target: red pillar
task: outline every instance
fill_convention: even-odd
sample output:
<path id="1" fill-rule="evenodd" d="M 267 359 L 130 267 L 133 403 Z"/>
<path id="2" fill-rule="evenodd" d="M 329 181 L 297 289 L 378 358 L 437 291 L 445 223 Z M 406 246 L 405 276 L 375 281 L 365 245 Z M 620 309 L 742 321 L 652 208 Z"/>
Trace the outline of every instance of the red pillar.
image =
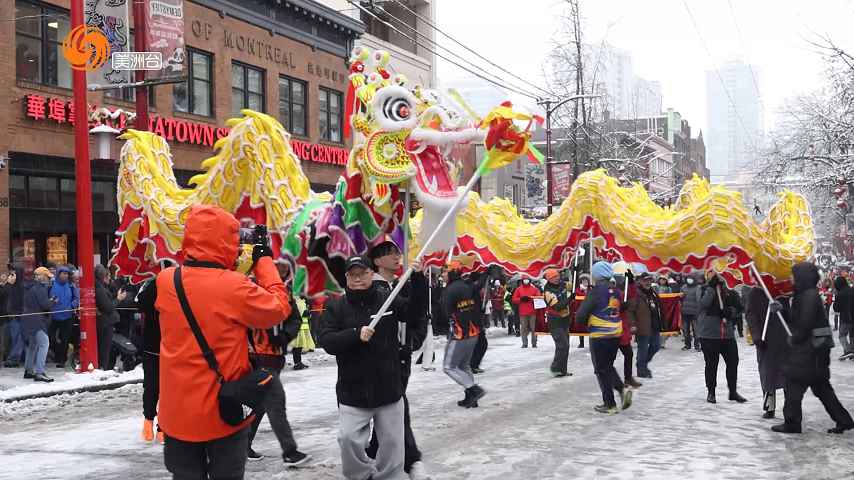
<path id="1" fill-rule="evenodd" d="M 88 110 L 86 92 L 86 71 L 74 69 L 73 74 L 73 97 L 75 112 L 74 138 L 75 148 L 76 197 L 77 250 L 78 262 L 82 270 L 80 281 L 80 305 L 81 309 L 80 322 L 81 335 L 80 346 L 80 356 L 81 368 L 84 372 L 89 366 L 98 367 L 98 353 L 95 310 L 93 228 L 91 183 L 91 167 L 89 153 Z M 71 0 L 71 27 L 75 28 L 83 24 L 83 0 Z"/>
<path id="2" fill-rule="evenodd" d="M 141 52 L 147 51 L 148 21 L 147 13 L 148 11 L 148 0 L 138 0 L 133 2 L 133 16 L 135 29 L 134 44 L 134 51 Z M 136 114 L 136 129 L 145 131 L 148 130 L 149 120 L 149 114 L 148 107 L 149 103 L 147 87 L 137 87 L 135 100 Z M 145 80 L 145 70 L 137 70 L 135 73 L 135 82 L 141 82 Z"/>

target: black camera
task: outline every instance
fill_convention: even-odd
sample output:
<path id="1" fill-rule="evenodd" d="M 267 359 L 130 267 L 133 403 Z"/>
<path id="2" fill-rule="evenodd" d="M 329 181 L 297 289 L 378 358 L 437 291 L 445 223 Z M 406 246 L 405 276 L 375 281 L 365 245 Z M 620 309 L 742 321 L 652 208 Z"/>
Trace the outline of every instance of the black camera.
<path id="1" fill-rule="evenodd" d="M 268 226 L 261 224 L 255 226 L 252 228 L 240 228 L 240 244 L 253 245 L 269 245 L 269 237 L 267 227 Z"/>

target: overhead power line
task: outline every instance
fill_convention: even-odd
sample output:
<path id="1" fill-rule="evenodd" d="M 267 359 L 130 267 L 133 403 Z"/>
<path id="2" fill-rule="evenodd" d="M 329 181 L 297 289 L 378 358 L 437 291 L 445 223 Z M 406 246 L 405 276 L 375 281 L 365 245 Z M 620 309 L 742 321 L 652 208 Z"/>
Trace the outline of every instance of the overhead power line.
<path id="1" fill-rule="evenodd" d="M 516 79 L 548 95 L 552 95 L 552 93 L 545 89 L 521 77 L 486 58 L 476 51 L 465 45 L 449 34 L 443 31 L 429 20 L 416 12 L 399 0 L 392 0 L 396 3 L 415 16 L 419 20 L 423 22 L 434 30 L 450 40 L 483 61 Z M 438 44 L 437 42 L 432 42 Z"/>
<path id="2" fill-rule="evenodd" d="M 351 4 L 394 31 L 415 44 L 421 47 L 440 58 L 473 75 L 481 79 L 499 87 L 532 99 L 533 100 L 539 100 L 538 96 L 526 91 L 522 90 L 517 87 L 512 87 L 478 73 L 463 65 L 440 54 L 430 47 L 420 42 L 416 39 L 403 32 L 392 24 L 381 18 L 374 13 L 353 0 L 346 0 Z"/>
<path id="3" fill-rule="evenodd" d="M 719 69 L 715 65 L 714 72 L 719 80 L 723 89 L 744 132 L 750 140 L 753 145 L 754 152 L 758 154 L 760 150 L 754 137 L 747 128 L 735 102 L 733 97 L 720 73 Z M 714 58 L 700 30 L 695 17 L 689 7 L 686 0 L 681 0 L 689 16 L 693 26 L 708 57 L 714 62 Z"/>

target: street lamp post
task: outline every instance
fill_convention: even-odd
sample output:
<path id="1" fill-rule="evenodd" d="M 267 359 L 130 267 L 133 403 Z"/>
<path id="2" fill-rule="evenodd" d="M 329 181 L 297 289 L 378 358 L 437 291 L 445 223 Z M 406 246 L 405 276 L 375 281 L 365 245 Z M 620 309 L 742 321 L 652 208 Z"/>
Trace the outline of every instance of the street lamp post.
<path id="1" fill-rule="evenodd" d="M 551 117 L 552 113 L 565 104 L 571 101 L 576 101 L 582 99 L 603 97 L 602 95 L 594 94 L 585 94 L 583 95 L 575 95 L 559 100 L 555 100 L 547 99 L 538 101 L 538 105 L 544 107 L 546 120 L 546 154 L 545 165 L 546 169 L 547 203 L 547 213 L 550 217 L 552 213 L 554 200 L 553 187 L 553 174 L 552 170 L 553 164 L 551 140 Z"/>

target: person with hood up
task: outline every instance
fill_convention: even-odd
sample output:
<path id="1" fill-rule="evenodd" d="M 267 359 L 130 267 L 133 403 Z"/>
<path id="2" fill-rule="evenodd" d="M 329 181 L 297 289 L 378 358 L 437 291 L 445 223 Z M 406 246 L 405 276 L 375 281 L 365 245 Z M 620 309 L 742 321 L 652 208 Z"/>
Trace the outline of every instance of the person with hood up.
<path id="1" fill-rule="evenodd" d="M 176 478 L 243 479 L 247 456 L 248 430 L 254 416 L 250 415 L 238 425 L 227 424 L 220 414 L 218 396 L 220 390 L 219 377 L 226 381 L 241 379 L 252 371 L 249 359 L 247 332 L 249 328 L 270 328 L 290 315 L 288 295 L 273 262 L 271 248 L 266 244 L 255 245 L 252 253 L 255 281 L 235 270 L 240 246 L 239 223 L 233 215 L 218 207 L 207 205 L 192 205 L 186 220 L 182 249 L 185 260 L 183 266 L 166 268 L 157 275 L 155 308 L 159 311 L 161 336 L 160 349 L 160 382 L 159 425 L 165 434 L 164 461 L 166 468 Z M 179 275 L 187 303 L 218 364 L 220 376 L 209 366 L 180 303 L 175 280 Z"/>
<path id="2" fill-rule="evenodd" d="M 660 300 L 653 287 L 652 280 L 653 276 L 648 272 L 643 272 L 638 276 L 637 285 L 637 295 L 627 303 L 626 313 L 635 332 L 638 347 L 637 358 L 637 376 L 643 378 L 652 378 L 652 374 L 648 366 L 661 347 L 660 334 L 663 322 L 663 315 Z"/>
<path id="3" fill-rule="evenodd" d="M 613 365 L 619 348 L 622 331 L 622 320 L 620 316 L 621 291 L 611 287 L 610 282 L 614 274 L 611 263 L 600 261 L 593 265 L 591 272 L 594 284 L 578 309 L 576 316 L 576 322 L 587 325 L 590 333 L 590 344 L 591 358 L 603 398 L 603 404 L 593 407 L 598 413 L 613 414 L 618 413 L 613 390 L 619 392 L 621 399 L 621 407 L 624 411 L 632 405 L 632 389 L 626 386 Z"/>
<path id="4" fill-rule="evenodd" d="M 528 337 L 529 331 L 531 336 L 531 346 L 537 349 L 536 320 L 536 311 L 534 307 L 534 298 L 542 298 L 542 294 L 538 288 L 533 285 L 530 278 L 524 278 L 521 285 L 514 291 L 512 300 L 514 304 L 518 305 L 518 314 L 520 321 L 520 327 L 522 342 L 522 348 L 528 348 Z"/>
<path id="5" fill-rule="evenodd" d="M 23 297 L 22 333 L 27 343 L 24 379 L 32 379 L 37 382 L 50 382 L 54 380 L 45 374 L 45 364 L 49 346 L 49 338 L 47 333 L 50 321 L 50 313 L 55 303 L 55 299 L 51 298 L 49 292 L 50 282 L 53 277 L 50 271 L 44 267 L 37 267 L 34 272 L 34 281 Z"/>
<path id="6" fill-rule="evenodd" d="M 684 341 L 683 351 L 688 351 L 693 347 L 696 351 L 700 352 L 700 341 L 696 334 L 696 324 L 699 308 L 700 293 L 701 289 L 694 275 L 688 275 L 685 279 L 685 284 L 682 288 L 682 326 Z"/>
<path id="7" fill-rule="evenodd" d="M 719 359 L 723 358 L 726 365 L 726 376 L 729 393 L 729 400 L 741 403 L 748 401 L 737 392 L 737 379 L 739 358 L 737 344 L 735 338 L 735 325 L 741 314 L 740 308 L 733 292 L 728 291 L 718 275 L 712 269 L 706 273 L 707 283 L 701 290 L 700 303 L 700 311 L 697 321 L 697 334 L 700 339 L 705 362 L 705 381 L 708 393 L 707 398 L 707 403 L 716 403 L 716 396 L 717 374 Z"/>
<path id="8" fill-rule="evenodd" d="M 834 281 L 836 292 L 832 310 L 838 313 L 839 323 L 839 340 L 844 353 L 839 358 L 840 361 L 854 359 L 854 288 L 851 288 L 846 278 L 839 276 Z"/>
<path id="9" fill-rule="evenodd" d="M 450 331 L 445 353 L 443 367 L 444 373 L 461 386 L 465 388 L 465 398 L 457 403 L 460 407 L 473 408 L 478 406 L 478 400 L 486 394 L 485 390 L 476 384 L 470 365 L 472 355 L 476 346 L 481 329 L 480 322 L 480 298 L 473 285 L 462 278 L 461 270 L 462 266 L 459 261 L 451 261 L 443 274 L 447 286 L 444 292 L 443 306 L 450 322 Z"/>
<path id="10" fill-rule="evenodd" d="M 70 281 L 71 270 L 63 265 L 57 269 L 57 276 L 50 290 L 50 297 L 56 299 L 51 318 L 51 322 L 48 334 L 52 347 L 57 368 L 64 368 L 66 363 L 69 344 L 71 336 L 74 310 L 78 308 L 79 302 L 76 289 L 71 286 Z"/>
<path id="11" fill-rule="evenodd" d="M 842 434 L 847 430 L 854 429 L 854 420 L 838 399 L 830 383 L 830 350 L 833 346 L 832 333 L 817 287 L 820 278 L 818 269 L 813 263 L 801 262 L 792 267 L 793 280 L 795 293 L 792 302 L 789 326 L 792 334 L 789 340 L 791 347 L 783 367 L 786 384 L 785 388 L 784 423 L 772 427 L 773 431 L 781 433 L 802 433 L 802 401 L 808 387 L 821 402 L 836 426 L 828 430 L 828 433 Z M 771 311 L 780 311 L 783 307 L 777 302 L 773 302 Z"/>
<path id="12" fill-rule="evenodd" d="M 544 274 L 547 282 L 545 287 L 544 298 L 547 305 L 547 317 L 550 332 L 555 344 L 555 353 L 550 369 L 553 376 L 558 377 L 563 377 L 571 375 L 568 371 L 569 341 L 570 305 L 572 298 L 571 293 L 567 291 L 566 286 L 561 280 L 560 272 L 555 269 L 547 269 Z"/>
<path id="13" fill-rule="evenodd" d="M 22 319 L 19 315 L 23 312 L 23 300 L 25 291 L 23 271 L 20 267 L 15 267 L 8 275 L 5 287 L 6 293 L 6 314 L 10 316 L 6 323 L 5 328 L 7 329 L 10 346 L 10 350 L 4 366 L 8 368 L 17 368 L 21 363 L 25 348 L 25 342 L 22 331 Z"/>
<path id="14" fill-rule="evenodd" d="M 329 299 L 323 314 L 319 343 L 329 354 L 335 356 L 338 368 L 336 391 L 339 408 L 338 442 L 340 447 L 342 474 L 348 480 L 398 480 L 404 477 L 404 389 L 401 370 L 399 324 L 407 320 L 402 299 L 398 297 L 393 300 L 387 311 L 372 329 L 370 323 L 388 297 L 388 290 L 377 288 L 370 259 L 362 256 L 354 256 L 347 259 L 345 266 L 346 287 L 344 296 Z M 378 446 L 375 460 L 370 459 L 366 451 L 370 440 L 372 422 L 377 434 Z"/>
<path id="15" fill-rule="evenodd" d="M 788 346 L 785 330 L 775 315 L 768 312 L 769 301 L 762 287 L 752 287 L 747 296 L 747 305 L 746 316 L 750 331 L 754 333 L 754 337 L 760 381 L 764 397 L 763 402 L 763 418 L 770 419 L 775 417 L 776 407 L 776 390 L 784 388 L 785 384 L 782 367 L 787 355 Z M 765 328 L 766 317 L 768 322 L 764 341 L 761 334 Z M 783 313 L 788 317 L 788 312 Z"/>

